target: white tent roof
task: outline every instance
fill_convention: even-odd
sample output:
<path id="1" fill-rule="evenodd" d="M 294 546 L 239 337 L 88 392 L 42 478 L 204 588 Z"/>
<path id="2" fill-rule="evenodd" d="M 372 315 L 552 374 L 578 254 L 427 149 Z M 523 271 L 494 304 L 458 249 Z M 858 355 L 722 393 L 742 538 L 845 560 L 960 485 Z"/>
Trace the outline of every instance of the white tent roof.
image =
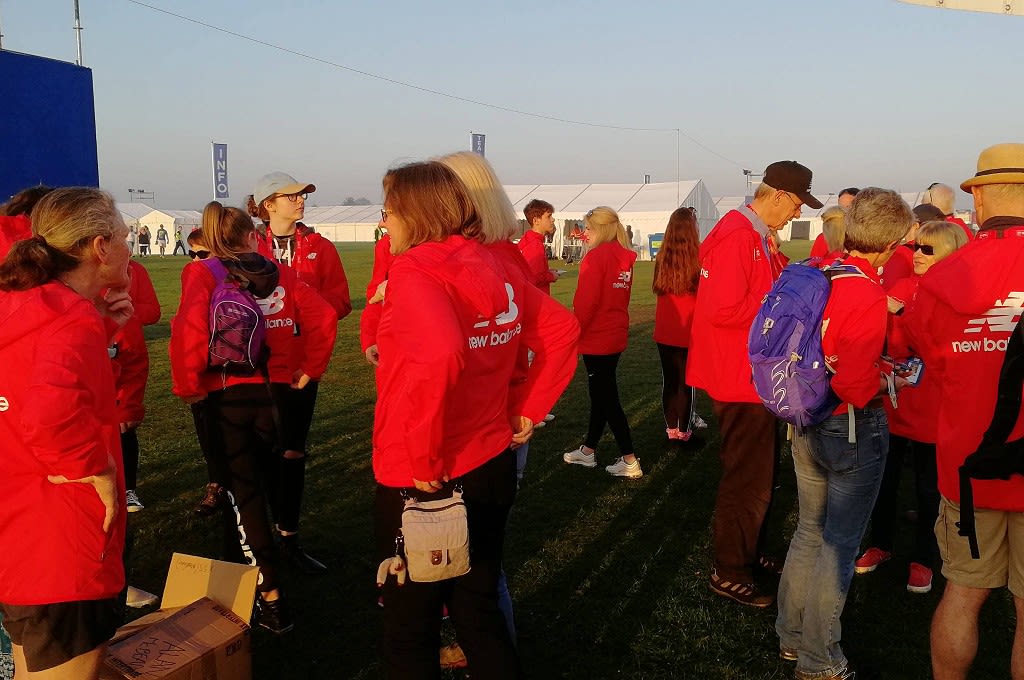
<path id="1" fill-rule="evenodd" d="M 376 224 L 380 219 L 380 213 L 382 206 L 378 204 L 372 205 L 350 206 L 326 206 L 306 207 L 302 223 L 312 226 L 319 224 L 358 223 L 371 223 Z"/>
<path id="2" fill-rule="evenodd" d="M 567 219 L 577 218 L 593 208 L 602 205 L 611 207 L 620 213 L 672 211 L 681 205 L 687 205 L 686 200 L 702 182 L 698 180 L 686 180 L 678 183 L 670 182 L 647 184 L 582 184 L 560 185 L 504 185 L 505 190 L 518 214 L 530 200 L 538 198 L 554 205 L 556 218 Z"/>
<path id="3" fill-rule="evenodd" d="M 739 207 L 744 204 L 746 200 L 746 196 L 720 196 L 714 198 L 714 203 L 720 215 L 723 215 L 729 211 Z"/>

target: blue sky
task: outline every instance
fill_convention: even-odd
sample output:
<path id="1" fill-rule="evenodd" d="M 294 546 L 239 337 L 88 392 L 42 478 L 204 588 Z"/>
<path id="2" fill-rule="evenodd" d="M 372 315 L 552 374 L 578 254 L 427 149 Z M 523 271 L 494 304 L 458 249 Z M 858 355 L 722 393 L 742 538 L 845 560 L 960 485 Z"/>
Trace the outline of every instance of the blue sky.
<path id="1" fill-rule="evenodd" d="M 1019 74 L 1024 60 L 1024 18 L 931 9 L 888 0 L 693 1 L 470 0 L 345 2 L 337 0 L 244 1 L 145 0 L 148 4 L 352 68 L 481 101 L 555 117 L 629 127 L 680 129 L 712 151 L 681 137 L 681 179 L 703 178 L 712 195 L 738 195 L 746 191 L 742 168 L 759 171 L 776 159 L 798 159 L 815 172 L 814 190 L 822 195 L 853 184 L 919 191 L 935 180 L 954 184 L 973 174 L 978 151 L 993 143 L 1024 140 L 1024 85 Z M 378 200 L 380 175 L 392 164 L 468 148 L 470 130 L 487 133 L 487 154 L 503 181 L 510 184 L 615 182 L 672 181 L 677 177 L 675 132 L 629 132 L 542 120 L 432 95 L 305 59 L 177 19 L 126 0 L 81 0 L 85 65 L 94 70 L 101 184 L 124 201 L 130 186 L 154 190 L 161 208 L 198 208 L 211 197 L 210 140 L 229 143 L 231 203 L 240 203 L 259 175 L 278 169 L 319 185 L 315 204 L 329 204 L 356 195 Z M 72 0 L 1 0 L 3 48 L 71 61 L 75 59 Z"/>

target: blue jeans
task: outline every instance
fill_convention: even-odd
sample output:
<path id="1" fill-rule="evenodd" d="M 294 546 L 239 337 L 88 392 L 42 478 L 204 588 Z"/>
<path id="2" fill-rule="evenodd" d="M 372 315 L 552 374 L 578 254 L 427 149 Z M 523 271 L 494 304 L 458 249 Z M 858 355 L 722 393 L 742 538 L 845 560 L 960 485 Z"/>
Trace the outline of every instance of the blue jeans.
<path id="1" fill-rule="evenodd" d="M 846 414 L 834 416 L 794 437 L 792 449 L 798 489 L 799 519 L 787 556 L 779 588 L 776 628 L 781 646 L 798 650 L 797 678 L 831 677 L 846 668 L 847 661 L 840 647 L 841 631 L 840 619 L 854 572 L 854 564 L 881 482 L 889 439 L 887 419 L 883 408 L 855 411 L 856 443 L 848 443 L 849 418 Z"/>

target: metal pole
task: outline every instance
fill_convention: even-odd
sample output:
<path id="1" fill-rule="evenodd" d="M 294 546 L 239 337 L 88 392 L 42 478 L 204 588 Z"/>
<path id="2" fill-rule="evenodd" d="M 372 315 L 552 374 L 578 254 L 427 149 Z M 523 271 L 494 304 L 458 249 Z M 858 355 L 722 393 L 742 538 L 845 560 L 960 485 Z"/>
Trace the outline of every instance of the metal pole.
<path id="1" fill-rule="evenodd" d="M 2 51 L 3 47 L 2 42 L 3 38 L 2 25 L 2 21 L 0 21 L 0 51 Z"/>
<path id="2" fill-rule="evenodd" d="M 75 23 L 74 30 L 76 31 L 77 49 L 77 65 L 83 66 L 82 35 L 82 28 L 80 19 L 79 2 L 78 0 L 74 0 L 74 7 Z"/>
<path id="3" fill-rule="evenodd" d="M 679 207 L 680 199 L 680 128 L 675 128 L 676 136 L 676 181 L 677 187 L 676 207 Z"/>

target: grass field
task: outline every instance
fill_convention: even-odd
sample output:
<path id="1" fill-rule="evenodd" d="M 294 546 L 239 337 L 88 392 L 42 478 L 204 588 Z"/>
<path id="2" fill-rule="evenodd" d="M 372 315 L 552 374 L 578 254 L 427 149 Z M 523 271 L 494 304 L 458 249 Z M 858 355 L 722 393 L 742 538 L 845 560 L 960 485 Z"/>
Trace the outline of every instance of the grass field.
<path id="1" fill-rule="evenodd" d="M 718 478 L 717 437 L 706 396 L 697 405 L 711 425 L 704 450 L 682 452 L 666 445 L 660 407 L 660 369 L 652 336 L 654 300 L 650 290 L 652 263 L 640 262 L 635 268 L 630 343 L 619 369 L 621 394 L 646 476 L 628 481 L 562 462 L 560 453 L 580 445 L 588 415 L 585 379 L 581 369 L 554 410 L 558 418 L 534 438 L 524 486 L 510 520 L 505 564 L 516 609 L 520 653 L 530 678 L 683 678 L 738 679 L 791 677 L 791 667 L 778 660 L 773 608 L 761 611 L 741 607 L 712 594 L 707 587 L 711 514 Z M 256 679 L 378 678 L 380 615 L 376 605 L 371 514 L 371 429 L 375 395 L 371 370 L 358 347 L 358 320 L 372 263 L 372 245 L 340 245 L 356 310 L 342 322 L 332 364 L 323 381 L 312 434 L 302 534 L 307 549 L 330 566 L 330 573 L 317 579 L 285 570 L 285 585 L 296 613 L 296 631 L 280 638 L 254 630 L 254 675 Z M 145 422 L 140 431 L 142 450 L 139 492 L 146 509 L 129 517 L 135 540 L 129 583 L 159 594 L 172 551 L 219 557 L 221 523 L 191 514 L 206 479 L 187 407 L 171 395 L 167 351 L 170 319 L 177 304 L 179 272 L 185 259 L 142 259 L 151 274 L 164 311 L 161 323 L 146 329 L 152 361 Z M 928 624 L 942 588 L 940 576 L 928 596 L 905 592 L 906 554 L 911 542 L 910 525 L 902 526 L 895 558 L 872 575 L 856 578 L 844 615 L 844 649 L 855 659 L 869 659 L 891 679 L 929 678 Z M 1003 592 L 987 604 L 985 629 L 974 678 L 1006 677 L 1014 619 L 1012 604 Z M 795 520 L 795 483 L 788 451 L 783 458 L 781 484 L 771 522 L 773 552 L 784 555 Z M 575 287 L 575 266 L 553 289 L 556 297 L 568 305 Z M 612 461 L 615 446 L 608 434 L 597 455 L 602 465 Z M 809 244 L 786 244 L 790 255 L 803 256 Z"/>

